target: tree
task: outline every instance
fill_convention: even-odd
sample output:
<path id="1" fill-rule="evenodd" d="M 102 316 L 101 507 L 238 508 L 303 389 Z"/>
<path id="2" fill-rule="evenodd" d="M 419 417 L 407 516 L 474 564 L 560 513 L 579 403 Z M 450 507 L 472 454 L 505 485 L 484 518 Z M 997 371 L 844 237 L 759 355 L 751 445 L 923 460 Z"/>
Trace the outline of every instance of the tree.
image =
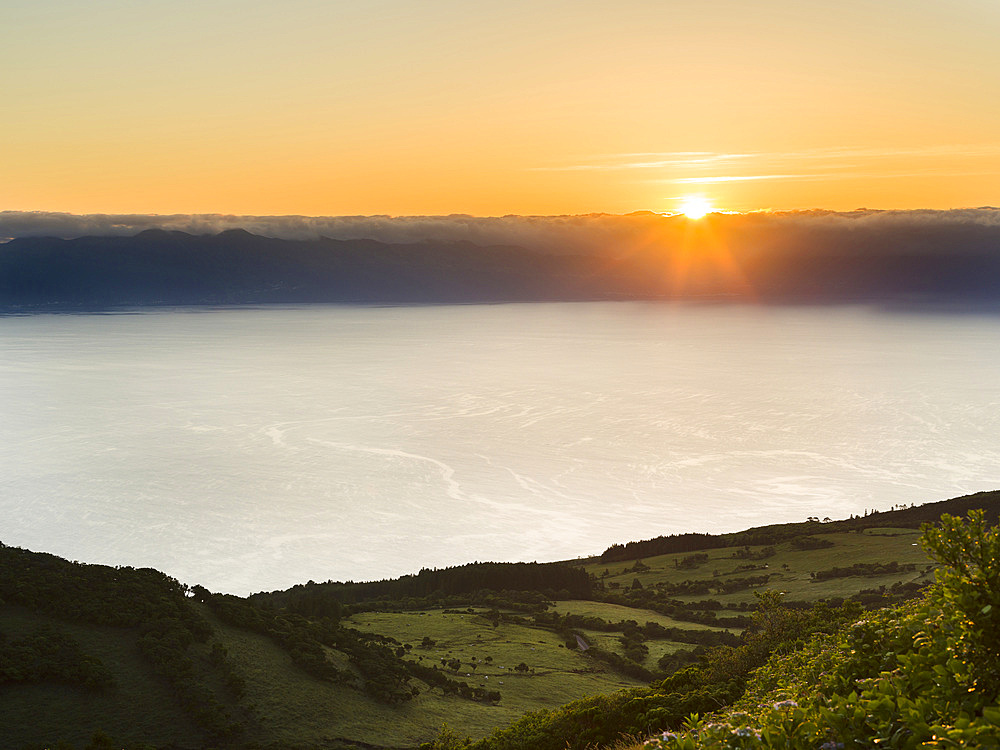
<path id="1" fill-rule="evenodd" d="M 461 750 L 471 745 L 471 737 L 462 738 L 444 722 L 441 727 L 436 738 L 431 743 L 424 743 L 420 745 L 420 750 Z"/>

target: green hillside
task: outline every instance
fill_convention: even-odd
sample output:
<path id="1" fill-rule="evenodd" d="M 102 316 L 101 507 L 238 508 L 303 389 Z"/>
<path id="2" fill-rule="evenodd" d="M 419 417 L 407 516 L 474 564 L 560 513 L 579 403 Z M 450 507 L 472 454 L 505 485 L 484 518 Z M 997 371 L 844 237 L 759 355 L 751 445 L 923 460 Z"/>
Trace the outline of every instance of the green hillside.
<path id="1" fill-rule="evenodd" d="M 727 750 L 731 748 L 814 748 L 877 747 L 912 748 L 1000 747 L 1000 577 L 1000 527 L 990 527 L 980 512 L 965 520 L 946 516 L 938 527 L 928 529 L 921 542 L 941 565 L 935 583 L 916 601 L 873 613 L 827 634 L 818 634 L 796 648 L 779 649 L 750 679 L 742 699 L 711 717 L 692 716 L 679 728 L 633 746 L 633 750 Z"/>
<path id="2" fill-rule="evenodd" d="M 865 588 L 890 586 L 898 581 L 924 583 L 929 582 L 930 562 L 918 543 L 919 529 L 880 527 L 850 532 L 828 531 L 824 528 L 791 540 L 772 544 L 708 549 L 700 553 L 676 553 L 643 558 L 638 571 L 633 564 L 590 562 L 583 569 L 595 576 L 607 595 L 625 595 L 637 580 L 645 589 L 664 592 L 666 596 L 690 603 L 710 598 L 729 606 L 754 602 L 753 592 L 762 587 L 780 589 L 791 600 L 815 601 L 822 598 L 849 597 L 859 592 L 859 578 L 864 578 Z M 853 565 L 860 562 L 883 566 L 864 575 L 815 579 L 815 572 Z"/>
<path id="3" fill-rule="evenodd" d="M 668 710 L 648 696 L 648 685 L 681 684 L 674 670 L 755 642 L 739 634 L 760 619 L 759 596 L 766 591 L 782 591 L 787 617 L 823 628 L 863 606 L 878 608 L 914 597 L 933 577 L 933 565 L 919 545 L 916 525 L 930 516 L 982 507 L 995 520 L 1000 493 L 983 494 L 849 520 L 773 526 L 699 541 L 708 545 L 667 552 L 623 560 L 593 558 L 549 565 L 481 563 L 366 584 L 312 583 L 248 598 L 214 594 L 200 586 L 189 587 L 154 570 L 74 564 L 50 555 L 0 545 L 0 748 L 106 747 L 92 738 L 111 736 L 117 748 L 413 748 L 434 738 L 445 723 L 463 737 L 484 738 L 505 727 L 522 725 L 524 715 L 562 715 L 564 704 L 582 704 L 597 728 L 605 711 L 630 717 L 645 700 L 644 729 L 701 703 L 679 699 Z M 533 747 L 492 741 L 483 748 Z M 831 602 L 822 611 L 808 609 L 819 600 Z"/>

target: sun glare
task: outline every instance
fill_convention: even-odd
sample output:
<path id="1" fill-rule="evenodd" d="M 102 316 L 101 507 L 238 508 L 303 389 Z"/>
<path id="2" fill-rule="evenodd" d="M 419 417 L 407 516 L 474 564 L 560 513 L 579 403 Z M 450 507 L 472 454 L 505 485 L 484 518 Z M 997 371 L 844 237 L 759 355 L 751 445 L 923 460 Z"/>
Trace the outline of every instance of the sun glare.
<path id="1" fill-rule="evenodd" d="M 686 196 L 681 203 L 681 210 L 688 219 L 700 219 L 713 210 L 710 203 L 706 198 L 699 196 Z"/>

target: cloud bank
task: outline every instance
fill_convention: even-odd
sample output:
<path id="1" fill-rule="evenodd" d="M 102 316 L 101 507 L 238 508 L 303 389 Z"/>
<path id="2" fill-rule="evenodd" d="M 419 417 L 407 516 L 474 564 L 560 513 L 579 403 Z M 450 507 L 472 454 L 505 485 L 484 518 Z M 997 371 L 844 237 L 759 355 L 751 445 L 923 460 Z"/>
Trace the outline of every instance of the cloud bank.
<path id="1" fill-rule="evenodd" d="M 986 207 L 951 210 L 886 211 L 863 209 L 851 212 L 807 211 L 713 214 L 695 226 L 682 216 L 644 212 L 621 215 L 606 214 L 481 217 L 465 215 L 431 216 L 249 216 L 214 214 L 77 214 L 34 211 L 0 211 L 0 238 L 33 237 L 131 236 L 148 229 L 177 230 L 201 236 L 238 228 L 265 237 L 308 241 L 323 237 L 342 240 L 371 239 L 387 243 L 468 242 L 486 246 L 495 245 L 517 246 L 544 252 L 617 256 L 658 249 L 668 252 L 688 244 L 692 231 L 705 232 L 735 255 L 768 249 L 797 247 L 806 253 L 812 248 L 838 245 L 841 250 L 909 247 L 934 242 L 938 251 L 972 248 L 981 250 L 1000 239 L 1000 208 Z"/>

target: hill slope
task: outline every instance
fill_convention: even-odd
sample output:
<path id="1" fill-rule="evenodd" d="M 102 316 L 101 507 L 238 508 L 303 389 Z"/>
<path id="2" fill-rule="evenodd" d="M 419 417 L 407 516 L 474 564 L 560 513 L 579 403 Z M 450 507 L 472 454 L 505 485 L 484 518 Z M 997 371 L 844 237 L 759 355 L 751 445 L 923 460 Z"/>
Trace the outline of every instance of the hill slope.
<path id="1" fill-rule="evenodd" d="M 914 545 L 916 521 L 981 506 L 996 519 L 1000 493 L 994 492 L 878 515 L 881 525 L 850 531 L 835 523 L 802 525 L 797 536 L 785 525 L 752 530 L 753 534 L 778 534 L 782 540 L 769 545 L 746 545 L 747 536 L 733 535 L 731 547 L 710 546 L 705 552 L 674 552 L 622 563 L 598 560 L 541 566 L 483 563 L 368 584 L 310 584 L 245 599 L 186 586 L 156 571 L 72 563 L 50 555 L 0 545 L 0 692 L 5 720 L 0 723 L 0 746 L 15 748 L 71 743 L 81 748 L 97 730 L 113 735 L 121 747 L 415 748 L 445 722 L 476 738 L 517 722 L 522 714 L 601 694 L 583 703 L 583 711 L 614 710 L 630 716 L 618 703 L 637 700 L 636 689 L 690 662 L 707 649 L 738 647 L 738 633 L 754 620 L 755 593 L 772 587 L 787 591 L 801 614 L 816 599 L 855 600 L 879 605 L 911 595 L 928 577 L 930 564 Z M 680 715 L 694 704 L 680 701 L 667 711 Z"/>

